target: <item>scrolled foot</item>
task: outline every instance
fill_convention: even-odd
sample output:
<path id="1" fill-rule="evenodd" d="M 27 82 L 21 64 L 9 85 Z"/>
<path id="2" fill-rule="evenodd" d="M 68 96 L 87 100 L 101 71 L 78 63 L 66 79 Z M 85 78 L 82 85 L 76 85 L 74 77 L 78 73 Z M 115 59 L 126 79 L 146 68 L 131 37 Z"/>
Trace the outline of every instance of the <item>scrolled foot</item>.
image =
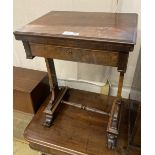
<path id="1" fill-rule="evenodd" d="M 50 127 L 52 125 L 53 119 L 53 115 L 45 115 L 45 119 L 43 123 L 43 126 L 48 127 Z"/>
<path id="2" fill-rule="evenodd" d="M 117 140 L 117 136 L 116 136 L 112 134 L 109 134 L 107 135 L 108 139 L 107 145 L 108 149 L 114 149 L 116 146 Z"/>

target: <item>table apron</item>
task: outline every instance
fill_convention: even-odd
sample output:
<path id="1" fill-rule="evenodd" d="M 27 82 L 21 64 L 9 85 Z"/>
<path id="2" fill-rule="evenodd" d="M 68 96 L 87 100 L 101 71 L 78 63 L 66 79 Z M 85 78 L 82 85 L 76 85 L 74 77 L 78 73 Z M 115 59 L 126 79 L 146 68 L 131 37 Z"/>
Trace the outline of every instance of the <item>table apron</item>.
<path id="1" fill-rule="evenodd" d="M 119 54 L 119 52 L 101 51 L 97 50 L 93 50 L 76 48 L 66 47 L 50 45 L 42 44 L 38 44 L 30 43 L 31 52 L 33 56 L 38 56 L 47 58 L 51 58 L 56 59 L 65 60 L 79 62 L 87 63 L 92 64 L 102 65 L 116 67 L 118 66 Z"/>

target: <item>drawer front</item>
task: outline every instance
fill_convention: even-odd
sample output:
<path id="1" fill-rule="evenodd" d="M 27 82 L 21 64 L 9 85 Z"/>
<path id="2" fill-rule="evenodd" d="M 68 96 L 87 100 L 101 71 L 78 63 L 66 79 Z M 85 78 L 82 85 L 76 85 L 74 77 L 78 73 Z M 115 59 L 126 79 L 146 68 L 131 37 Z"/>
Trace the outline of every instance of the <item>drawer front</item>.
<path id="1" fill-rule="evenodd" d="M 116 67 L 118 66 L 119 53 L 117 52 L 101 51 L 95 50 L 91 50 L 74 48 L 58 46 L 48 45 L 42 44 L 38 44 L 30 43 L 30 45 L 31 51 L 33 56 L 38 56 L 47 58 L 51 58 L 56 59 L 65 60 L 79 62 L 94 64 L 111 66 Z"/>

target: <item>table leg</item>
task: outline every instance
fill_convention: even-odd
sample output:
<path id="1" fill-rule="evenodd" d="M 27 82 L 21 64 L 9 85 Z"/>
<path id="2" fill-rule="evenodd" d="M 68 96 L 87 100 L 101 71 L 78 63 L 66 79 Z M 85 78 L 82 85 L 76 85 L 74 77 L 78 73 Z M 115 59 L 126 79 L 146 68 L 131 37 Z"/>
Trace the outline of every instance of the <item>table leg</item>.
<path id="1" fill-rule="evenodd" d="M 47 108 L 50 107 L 51 107 L 53 103 L 56 98 L 57 95 L 59 91 L 59 90 L 56 74 L 55 67 L 53 59 L 49 58 L 45 58 L 46 65 L 48 74 L 50 89 L 50 90 L 52 94 L 51 98 L 47 107 L 46 110 L 45 115 L 45 119 L 43 123 L 43 125 L 48 127 L 51 126 L 53 120 L 53 116 L 54 115 L 50 114 L 50 108 Z"/>
<path id="2" fill-rule="evenodd" d="M 55 93 L 56 89 L 58 89 L 58 84 L 56 74 L 55 67 L 53 59 L 49 58 L 45 58 L 46 65 L 49 79 L 50 90 L 53 91 L 53 89 Z M 54 98 L 53 99 L 56 97 L 54 96 L 53 95 Z"/>
<path id="3" fill-rule="evenodd" d="M 113 103 L 110 115 L 108 124 L 107 129 L 107 136 L 108 140 L 107 145 L 109 149 L 114 149 L 116 147 L 118 135 L 119 133 L 119 129 L 121 114 L 121 103 L 122 105 L 121 94 L 123 85 L 124 73 L 125 72 L 120 72 L 119 83 L 118 85 L 117 98 Z"/>
<path id="4" fill-rule="evenodd" d="M 118 87 L 117 96 L 119 98 L 121 98 L 122 89 L 123 85 L 124 76 L 124 72 L 120 72 L 119 83 Z"/>

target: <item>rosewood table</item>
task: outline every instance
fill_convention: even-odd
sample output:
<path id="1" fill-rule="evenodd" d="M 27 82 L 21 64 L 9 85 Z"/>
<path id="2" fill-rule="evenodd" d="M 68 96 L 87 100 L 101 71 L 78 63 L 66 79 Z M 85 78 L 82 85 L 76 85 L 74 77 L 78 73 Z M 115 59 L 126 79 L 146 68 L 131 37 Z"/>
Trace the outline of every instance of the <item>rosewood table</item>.
<path id="1" fill-rule="evenodd" d="M 133 51 L 134 46 L 136 42 L 137 26 L 137 14 L 129 13 L 112 13 L 78 12 L 65 12 L 53 11 L 28 24 L 22 28 L 14 32 L 15 38 L 18 40 L 22 40 L 25 50 L 27 58 L 32 59 L 36 56 L 44 57 L 46 64 L 49 77 L 49 82 L 51 90 L 52 95 L 48 105 L 43 112 L 45 117 L 42 123 L 47 129 L 45 129 L 45 133 L 49 126 L 49 128 L 55 128 L 54 123 L 56 115 L 56 112 L 62 104 L 66 104 L 75 108 L 79 108 L 83 110 L 91 112 L 95 115 L 97 113 L 103 115 L 108 116 L 106 133 L 107 137 L 107 144 L 108 148 L 112 149 L 116 147 L 116 145 L 119 133 L 119 129 L 121 117 L 121 107 L 123 102 L 121 97 L 124 75 L 126 71 L 128 59 L 129 52 Z M 67 101 L 68 91 L 71 89 L 67 87 L 59 87 L 58 85 L 53 59 L 58 59 L 94 64 L 116 67 L 120 75 L 118 85 L 118 89 L 117 96 L 113 102 L 112 106 L 110 111 L 101 110 L 96 107 L 89 106 L 81 103 L 77 101 L 75 102 L 71 102 Z M 61 111 L 59 111 L 59 115 L 61 115 Z M 102 101 L 98 104 L 103 104 Z M 90 117 L 88 113 L 88 118 Z"/>

